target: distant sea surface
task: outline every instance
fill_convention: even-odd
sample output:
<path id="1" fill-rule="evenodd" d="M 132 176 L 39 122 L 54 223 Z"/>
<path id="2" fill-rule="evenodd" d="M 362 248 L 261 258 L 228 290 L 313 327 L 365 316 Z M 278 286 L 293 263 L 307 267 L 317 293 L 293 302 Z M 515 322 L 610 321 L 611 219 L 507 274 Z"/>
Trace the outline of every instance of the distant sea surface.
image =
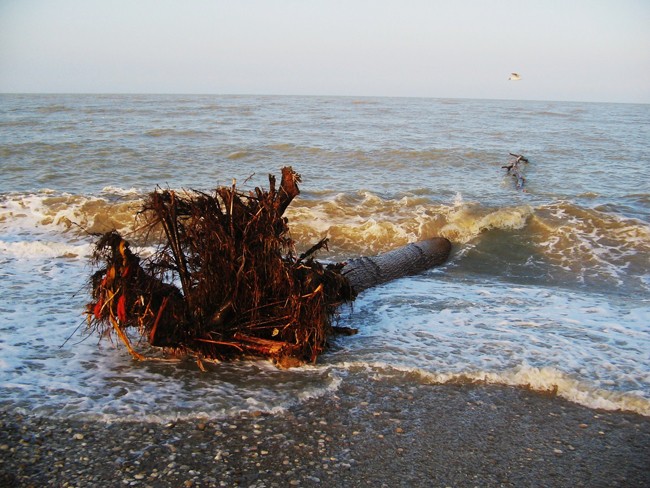
<path id="1" fill-rule="evenodd" d="M 227 416 L 246 410 L 275 411 L 314 396 L 333 395 L 348 375 L 363 375 L 370 381 L 405 381 L 421 384 L 456 382 L 491 382 L 557 391 L 557 395 L 592 408 L 623 409 L 650 416 L 650 105 L 439 99 L 246 96 L 0 95 L 0 409 L 50 416 L 163 421 L 201 416 Z M 268 173 L 279 175 L 282 166 L 291 166 L 302 175 L 301 194 L 287 211 L 292 236 L 303 250 L 327 235 L 330 249 L 318 257 L 331 262 L 385 251 L 438 234 L 453 241 L 453 253 L 447 265 L 367 290 L 351 306 L 341 308 L 340 325 L 360 329 L 357 336 L 336 338 L 314 366 L 281 371 L 263 360 L 211 365 L 203 374 L 194 363 L 134 362 L 122 345 L 87 333 L 84 322 L 93 234 L 115 229 L 133 237 L 135 217 L 144 196 L 157 187 L 208 190 L 235 182 L 241 190 L 268 185 Z M 528 157 L 523 191 L 505 171 L 510 151 Z"/>

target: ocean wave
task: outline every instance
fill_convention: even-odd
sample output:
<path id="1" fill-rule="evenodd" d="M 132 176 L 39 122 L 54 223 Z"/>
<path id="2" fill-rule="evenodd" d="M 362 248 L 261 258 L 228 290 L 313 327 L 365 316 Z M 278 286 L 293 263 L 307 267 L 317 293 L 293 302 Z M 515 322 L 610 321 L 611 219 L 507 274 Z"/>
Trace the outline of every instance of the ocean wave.
<path id="1" fill-rule="evenodd" d="M 0 408 L 20 412 L 29 410 L 30 415 L 72 419 L 81 418 L 109 422 L 147 421 L 160 423 L 181 420 L 208 418 L 226 418 L 246 412 L 278 413 L 307 400 L 334 393 L 341 385 L 341 377 L 331 370 L 311 367 L 289 370 L 280 370 L 268 361 L 248 361 L 216 364 L 204 363 L 207 372 L 201 372 L 194 362 L 186 360 L 140 363 L 140 368 L 126 359 L 104 351 L 86 349 L 87 354 L 94 353 L 95 357 L 83 360 L 77 357 L 75 362 L 54 358 L 47 361 L 58 366 L 57 371 L 29 376 L 20 371 L 0 386 L 3 398 Z M 90 372 L 83 366 L 92 365 Z M 23 362 L 37 363 L 38 359 Z"/>
<path id="2" fill-rule="evenodd" d="M 141 189 L 132 187 L 127 189 L 110 185 L 102 188 L 102 194 L 110 196 L 126 197 L 137 198 L 141 198 L 139 197 L 145 193 Z"/>
<path id="3" fill-rule="evenodd" d="M 482 233 L 495 229 L 510 230 L 518 230 L 523 229 L 534 212 L 533 208 L 528 205 L 493 209 L 470 203 L 456 205 L 448 209 L 447 222 L 441 229 L 441 235 L 457 242 L 466 243 L 475 238 Z"/>
<path id="4" fill-rule="evenodd" d="M 606 286 L 647 288 L 645 279 L 650 273 L 647 256 L 650 252 L 650 226 L 642 221 L 595 209 L 586 208 L 567 201 L 535 206 L 530 205 L 494 206 L 464 201 L 460 194 L 450 201 L 435 201 L 425 189 L 389 197 L 365 190 L 350 193 L 326 191 L 310 193 L 294 201 L 287 211 L 291 233 L 299 251 L 305 250 L 324 237 L 329 238 L 329 251 L 322 250 L 321 257 L 330 260 L 343 260 L 362 255 L 378 254 L 415 241 L 437 236 L 450 238 L 456 251 L 455 265 L 487 270 L 488 263 L 493 274 L 508 269 L 516 274 L 539 275 L 549 280 Z M 127 235 L 136 244 L 143 244 L 144 234 L 136 231 L 143 222 L 137 218 L 144 196 L 139 188 L 104 187 L 99 196 L 64 194 L 51 191 L 23 194 L 10 194 L 0 197 L 0 228 L 7 236 L 45 231 L 63 234 L 69 239 L 85 238 L 89 235 L 115 230 Z"/>
<path id="5" fill-rule="evenodd" d="M 43 157 L 50 157 L 54 154 L 63 153 L 67 151 L 75 151 L 83 148 L 80 144 L 68 141 L 64 142 L 51 142 L 47 143 L 38 141 L 39 142 L 29 142 L 4 144 L 0 146 L 0 157 L 7 158 L 25 155 Z"/>
<path id="6" fill-rule="evenodd" d="M 136 215 L 142 203 L 137 193 L 127 191 L 122 193 L 116 201 L 110 201 L 106 198 L 100 197 L 60 193 L 49 190 L 43 190 L 37 193 L 18 193 L 3 195 L 0 199 L 0 228 L 6 236 L 37 234 L 44 232 L 52 232 L 60 234 L 66 234 L 73 239 L 92 234 L 102 233 L 112 230 L 127 232 L 133 231 Z M 106 189 L 105 193 L 119 194 L 120 190 L 114 189 Z"/>
<path id="7" fill-rule="evenodd" d="M 457 245 L 465 245 L 484 233 L 494 229 L 511 230 L 524 228 L 535 210 L 528 206 L 517 206 L 501 208 L 486 207 L 476 203 L 463 203 L 462 199 L 447 203 L 437 202 L 422 194 L 413 193 L 395 198 L 385 198 L 368 191 L 360 191 L 353 194 L 339 193 L 324 199 L 301 200 L 300 205 L 292 206 L 287 213 L 294 238 L 299 241 L 310 242 L 317 238 L 329 237 L 331 250 L 336 254 L 368 254 L 384 252 L 407 243 L 435 236 L 446 237 Z"/>
<path id="8" fill-rule="evenodd" d="M 212 135 L 206 131 L 186 129 L 162 128 L 158 128 L 156 129 L 152 129 L 145 132 L 146 136 L 158 138 L 159 137 L 176 137 L 187 138 L 206 137 Z"/>
<path id="9" fill-rule="evenodd" d="M 245 150 L 241 150 L 237 151 L 234 151 L 227 154 L 226 158 L 232 160 L 236 160 L 241 159 L 249 155 L 249 152 Z"/>
<path id="10" fill-rule="evenodd" d="M 573 119 L 577 120 L 576 115 L 580 113 L 575 111 L 564 112 L 549 110 L 543 110 L 541 111 L 534 112 L 530 115 L 537 117 L 556 117 L 560 118 Z"/>
<path id="11" fill-rule="evenodd" d="M 282 143 L 278 144 L 269 145 L 267 149 L 274 151 L 285 153 L 288 155 L 296 155 L 307 154 L 314 155 L 331 152 L 330 150 L 325 149 L 318 147 L 301 145 L 289 143 Z"/>
<path id="12" fill-rule="evenodd" d="M 72 112 L 76 110 L 75 108 L 66 105 L 60 104 L 49 104 L 51 105 L 42 106 L 37 108 L 36 111 L 43 114 L 48 114 L 64 112 Z"/>
<path id="13" fill-rule="evenodd" d="M 39 120 L 29 119 L 10 119 L 8 120 L 0 120 L 0 126 L 8 129 L 15 128 L 28 128 L 37 127 L 44 124 L 44 122 Z"/>
<path id="14" fill-rule="evenodd" d="M 621 279 L 622 274 L 628 275 L 642 276 L 650 272 L 647 256 L 650 252 L 650 225 L 637 219 L 625 218 L 615 214 L 578 206 L 566 201 L 546 205 L 536 210 L 531 235 L 538 249 L 542 250 L 546 260 L 576 275 L 584 282 L 606 276 L 616 281 Z"/>
<path id="15" fill-rule="evenodd" d="M 379 362 L 353 362 L 335 365 L 346 371 L 370 373 L 376 380 L 388 379 L 399 377 L 401 381 L 429 384 L 494 384 L 525 388 L 541 393 L 555 395 L 575 403 L 594 409 L 634 412 L 646 416 L 650 416 L 650 399 L 641 392 L 618 392 L 595 387 L 587 382 L 579 380 L 553 367 L 535 367 L 525 364 L 498 372 L 488 371 L 433 372 L 413 367 L 402 367 Z"/>
<path id="16" fill-rule="evenodd" d="M 76 245 L 64 243 L 40 240 L 34 241 L 9 242 L 0 240 L 0 254 L 4 257 L 10 257 L 23 259 L 46 258 L 69 258 L 69 259 L 82 257 L 86 258 L 91 255 L 91 247 L 89 243 Z"/>

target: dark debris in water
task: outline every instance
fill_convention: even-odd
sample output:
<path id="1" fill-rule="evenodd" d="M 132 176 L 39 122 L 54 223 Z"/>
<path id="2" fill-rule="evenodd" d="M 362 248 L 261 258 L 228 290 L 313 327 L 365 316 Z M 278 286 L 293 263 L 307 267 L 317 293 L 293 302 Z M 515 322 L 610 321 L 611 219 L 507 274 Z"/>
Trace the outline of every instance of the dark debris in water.
<path id="1" fill-rule="evenodd" d="M 517 189 L 523 189 L 525 184 L 526 177 L 525 179 L 522 163 L 527 165 L 530 161 L 522 155 L 515 154 L 513 153 L 509 153 L 511 157 L 507 165 L 502 166 L 502 168 L 507 170 L 507 173 L 512 175 L 515 179 Z"/>

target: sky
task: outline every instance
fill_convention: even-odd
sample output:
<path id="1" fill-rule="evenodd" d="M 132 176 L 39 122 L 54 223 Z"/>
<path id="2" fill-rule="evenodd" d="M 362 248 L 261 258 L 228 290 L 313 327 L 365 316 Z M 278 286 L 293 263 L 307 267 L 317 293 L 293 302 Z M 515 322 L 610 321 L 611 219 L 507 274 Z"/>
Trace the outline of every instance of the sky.
<path id="1" fill-rule="evenodd" d="M 0 93 L 172 93 L 434 97 L 650 103 L 650 0 L 202 0 L 0 0 Z M 521 74 L 520 81 L 508 81 L 511 71 Z"/>

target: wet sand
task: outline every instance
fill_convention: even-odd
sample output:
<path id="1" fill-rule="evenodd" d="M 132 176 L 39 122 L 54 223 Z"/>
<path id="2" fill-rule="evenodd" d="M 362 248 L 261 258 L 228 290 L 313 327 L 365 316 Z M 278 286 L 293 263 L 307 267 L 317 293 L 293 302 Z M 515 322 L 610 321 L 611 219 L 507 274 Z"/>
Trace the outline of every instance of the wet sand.
<path id="1" fill-rule="evenodd" d="M 169 487 L 228 486 L 267 487 L 305 486 L 340 487 L 368 486 L 439 487 L 635 487 L 650 486 L 650 418 L 628 413 L 596 411 L 556 398 L 521 389 L 492 385 L 426 385 L 373 379 L 351 374 L 334 394 L 300 403 L 284 412 L 275 414 L 256 412 L 228 418 L 181 421 L 174 423 L 111 423 L 31 417 L 8 411 L 0 415 L 0 486 L 108 486 Z"/>

